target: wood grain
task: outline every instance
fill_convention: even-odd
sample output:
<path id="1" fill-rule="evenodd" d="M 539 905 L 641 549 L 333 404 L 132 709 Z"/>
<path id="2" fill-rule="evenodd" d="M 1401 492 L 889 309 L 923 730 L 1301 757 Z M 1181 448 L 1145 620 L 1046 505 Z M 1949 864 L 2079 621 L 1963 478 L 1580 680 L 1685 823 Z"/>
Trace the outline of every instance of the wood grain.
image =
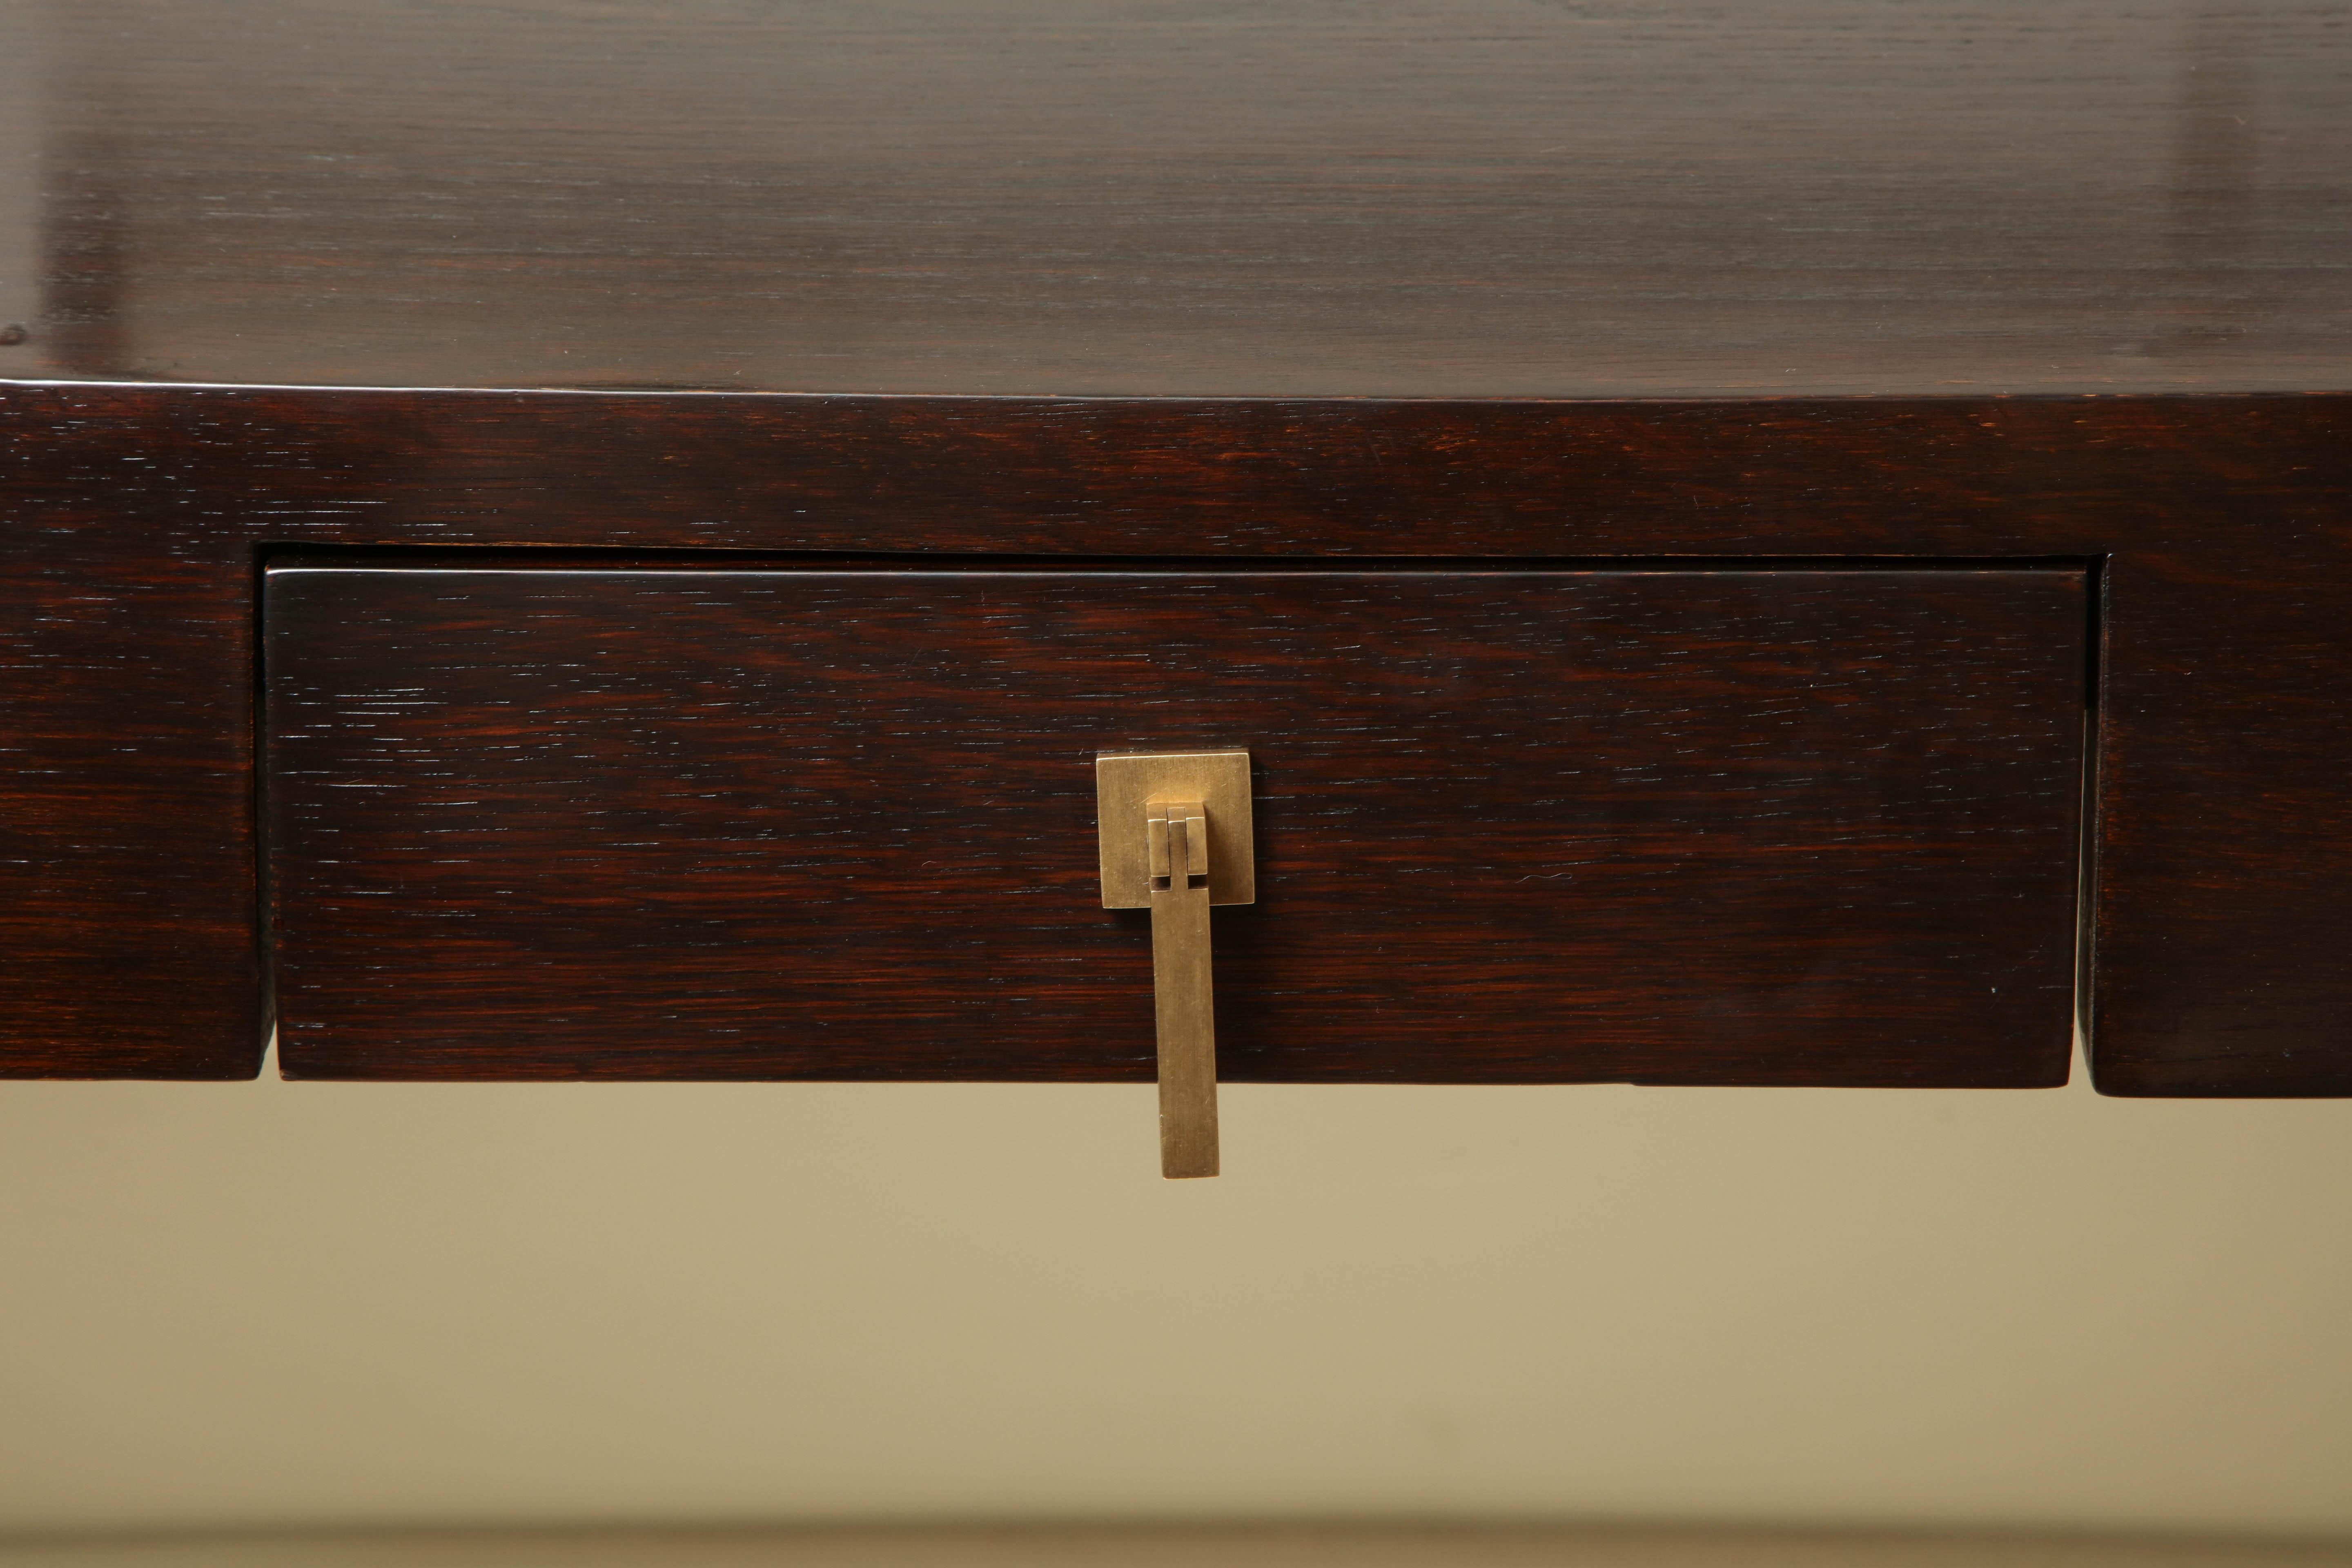
<path id="1" fill-rule="evenodd" d="M 1213 558 L 1224 567 L 1292 558 L 1548 562 L 2059 559 L 2102 562 L 2092 1067 L 2103 1090 L 2148 1094 L 2352 1093 L 2352 964 L 2339 938 L 2352 911 L 2352 837 L 2337 832 L 2352 748 L 2338 721 L 2352 682 L 2352 397 L 1951 399 L 1601 403 L 933 399 L 59 388 L 0 389 L 0 552 L 16 595 L 0 626 L 0 689 L 12 726 L 0 767 L 0 839 L 13 876 L 0 917 L 0 1071 L 227 1075 L 257 1066 L 251 761 L 257 551 L 278 546 L 502 548 L 1090 558 Z"/>
<path id="2" fill-rule="evenodd" d="M 679 386 L 845 392 L 1434 396 L 2345 389 L 2352 353 L 2352 40 L 2336 8 L 2283 0 L 997 0 L 467 4 L 447 0 L 83 0 L 23 9 L 15 49 L 43 74 L 16 152 L 38 186 L 39 294 L 22 302 L 29 341 L 0 351 L 0 375 L 410 386 Z"/>
<path id="3" fill-rule="evenodd" d="M 1101 750 L 1249 748 L 1255 771 L 1258 900 L 1214 921 L 1221 1073 L 1236 1079 L 2013 1086 L 2063 1082 L 2071 1039 L 2086 614 L 2080 571 L 1666 573 L 454 571 L 331 568 L 272 571 L 267 592 L 270 855 L 278 948 L 281 1065 L 298 1078 L 1150 1078 L 1153 1058 L 1151 942 L 1140 915 L 1100 908 L 1093 760 Z"/>

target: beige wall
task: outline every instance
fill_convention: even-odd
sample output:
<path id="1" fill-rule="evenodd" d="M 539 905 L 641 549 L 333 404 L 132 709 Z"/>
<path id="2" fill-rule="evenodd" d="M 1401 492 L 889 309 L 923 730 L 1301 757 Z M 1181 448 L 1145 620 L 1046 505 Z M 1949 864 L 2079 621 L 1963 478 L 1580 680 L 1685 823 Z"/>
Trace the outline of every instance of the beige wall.
<path id="1" fill-rule="evenodd" d="M 1170 1184 L 1155 1177 L 1149 1089 L 993 1086 L 450 1087 L 261 1084 L 0 1086 L 0 1530 L 281 1522 L 1274 1515 L 1596 1517 L 2352 1531 L 2352 1104 L 2104 1101 L 2084 1089 L 2027 1093 L 1228 1087 L 1226 1178 Z"/>

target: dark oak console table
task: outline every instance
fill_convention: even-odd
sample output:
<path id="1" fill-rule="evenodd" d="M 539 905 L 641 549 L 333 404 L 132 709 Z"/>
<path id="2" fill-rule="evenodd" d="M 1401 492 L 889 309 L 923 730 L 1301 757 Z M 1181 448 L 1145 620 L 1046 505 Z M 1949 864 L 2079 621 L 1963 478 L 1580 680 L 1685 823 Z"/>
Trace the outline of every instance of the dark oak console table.
<path id="1" fill-rule="evenodd" d="M 1214 924 L 1223 1076 L 1272 1080 L 2026 1087 L 2063 1083 L 2078 1016 L 2103 1092 L 2194 1096 L 2352 1093 L 2352 204 L 2347 37 L 2285 4 L 2211 5 L 2173 28 L 2095 5 L 1857 6 L 1171 6 L 376 8 L 326 0 L 187 9 L 111 0 L 49 14 L 35 206 L 7 226 L 33 276 L 0 339 L 0 1075 L 251 1077 L 274 1023 L 288 1073 L 327 1078 L 1150 1079 L 1150 931 L 1097 886 L 1094 759 L 1108 752 L 1246 748 L 1255 814 L 1255 901 Z"/>

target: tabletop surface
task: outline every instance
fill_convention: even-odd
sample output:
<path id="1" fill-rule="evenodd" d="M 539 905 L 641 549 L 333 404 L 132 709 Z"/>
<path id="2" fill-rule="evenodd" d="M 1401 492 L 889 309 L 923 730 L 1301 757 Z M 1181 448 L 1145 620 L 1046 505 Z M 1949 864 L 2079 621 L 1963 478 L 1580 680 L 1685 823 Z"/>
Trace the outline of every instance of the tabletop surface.
<path id="1" fill-rule="evenodd" d="M 1589 396 L 2341 390 L 2352 381 L 2352 25 L 2340 7 L 2284 0 L 934 0 L 644 3 L 85 0 L 0 14 L 0 378 L 293 384 L 1199 395 Z"/>

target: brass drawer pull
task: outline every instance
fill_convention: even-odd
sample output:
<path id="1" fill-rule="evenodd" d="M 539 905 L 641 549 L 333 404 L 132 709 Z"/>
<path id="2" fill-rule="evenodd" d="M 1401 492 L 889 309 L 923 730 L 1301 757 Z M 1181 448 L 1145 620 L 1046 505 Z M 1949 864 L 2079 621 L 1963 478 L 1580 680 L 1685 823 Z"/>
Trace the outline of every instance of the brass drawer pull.
<path id="1" fill-rule="evenodd" d="M 1098 830 L 1105 908 L 1150 908 L 1151 919 L 1162 1174 L 1170 1178 L 1213 1176 L 1219 1173 L 1214 1028 L 1209 915 L 1212 904 L 1252 903 L 1255 896 L 1248 752 L 1228 752 L 1097 757 Z"/>

